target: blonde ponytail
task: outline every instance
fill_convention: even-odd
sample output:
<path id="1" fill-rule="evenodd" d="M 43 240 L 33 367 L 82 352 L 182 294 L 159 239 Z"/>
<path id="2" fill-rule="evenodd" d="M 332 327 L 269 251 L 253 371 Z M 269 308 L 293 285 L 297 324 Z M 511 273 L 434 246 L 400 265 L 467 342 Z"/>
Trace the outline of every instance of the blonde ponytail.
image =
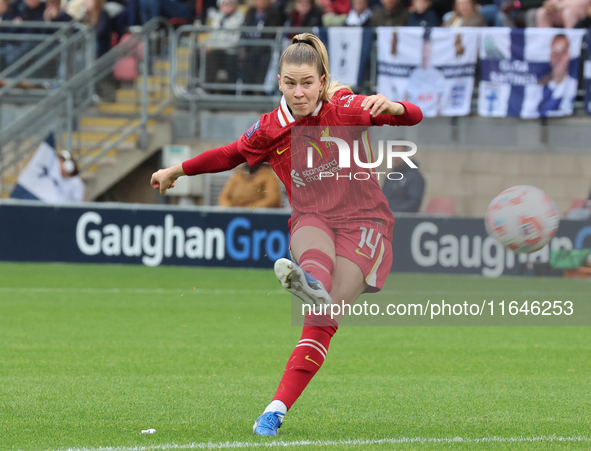
<path id="1" fill-rule="evenodd" d="M 327 51 L 321 40 L 316 36 L 310 33 L 302 33 L 293 37 L 291 45 L 282 53 L 279 63 L 279 72 L 281 73 L 284 64 L 305 65 L 311 65 L 317 68 L 319 77 L 325 76 L 325 82 L 322 90 L 320 93 L 319 99 L 326 102 L 330 100 L 336 91 L 340 89 L 346 89 L 352 92 L 350 87 L 339 83 L 339 81 L 330 81 L 329 61 Z"/>

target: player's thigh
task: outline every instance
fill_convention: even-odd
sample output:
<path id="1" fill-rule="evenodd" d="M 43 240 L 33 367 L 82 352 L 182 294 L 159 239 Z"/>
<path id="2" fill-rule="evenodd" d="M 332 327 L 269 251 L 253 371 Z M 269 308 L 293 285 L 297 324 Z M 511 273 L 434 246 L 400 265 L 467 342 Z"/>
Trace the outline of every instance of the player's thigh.
<path id="1" fill-rule="evenodd" d="M 335 237 L 334 232 L 319 219 L 314 217 L 308 217 L 296 222 L 293 228 L 290 245 L 291 247 L 291 255 L 298 264 L 303 253 L 310 249 L 316 249 L 327 254 L 336 264 L 335 241 Z"/>
<path id="2" fill-rule="evenodd" d="M 333 287 L 330 293 L 332 302 L 340 304 L 343 303 L 353 305 L 357 300 L 365 291 L 368 287 L 363 273 L 361 269 L 357 264 L 345 257 L 337 255 L 336 260 L 335 269 L 332 275 L 333 283 Z"/>

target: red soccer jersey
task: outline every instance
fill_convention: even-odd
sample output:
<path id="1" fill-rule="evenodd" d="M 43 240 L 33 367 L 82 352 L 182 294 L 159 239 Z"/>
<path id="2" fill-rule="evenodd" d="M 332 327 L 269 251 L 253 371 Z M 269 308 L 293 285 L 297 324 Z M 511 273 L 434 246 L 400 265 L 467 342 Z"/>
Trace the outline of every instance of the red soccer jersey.
<path id="1" fill-rule="evenodd" d="M 329 102 L 320 104 L 311 116 L 296 121 L 290 113 L 284 97 L 278 108 L 270 113 L 262 115 L 260 120 L 247 131 L 238 141 L 238 150 L 250 165 L 268 162 L 285 185 L 293 211 L 292 216 L 311 214 L 320 216 L 330 228 L 349 228 L 373 221 L 378 231 L 391 241 L 394 219 L 375 176 L 361 177 L 361 173 L 370 174 L 370 169 L 360 167 L 351 156 L 351 168 L 337 168 L 335 163 L 339 161 L 338 147 L 331 142 L 325 143 L 320 160 L 316 159 L 310 169 L 306 144 L 310 130 L 320 130 L 323 136 L 337 136 L 346 140 L 353 150 L 353 139 L 360 143 L 359 160 L 367 164 L 371 151 L 367 134 L 362 132 L 371 125 L 414 125 L 422 119 L 422 115 L 417 107 L 406 102 L 401 102 L 408 112 L 400 116 L 381 115 L 374 118 L 360 106 L 365 96 L 352 94 L 347 90 L 340 90 L 335 93 Z M 317 177 L 327 166 L 327 162 L 334 168 L 335 177 Z M 296 145 L 296 149 L 292 148 L 292 142 Z M 302 137 L 303 132 L 307 138 Z"/>

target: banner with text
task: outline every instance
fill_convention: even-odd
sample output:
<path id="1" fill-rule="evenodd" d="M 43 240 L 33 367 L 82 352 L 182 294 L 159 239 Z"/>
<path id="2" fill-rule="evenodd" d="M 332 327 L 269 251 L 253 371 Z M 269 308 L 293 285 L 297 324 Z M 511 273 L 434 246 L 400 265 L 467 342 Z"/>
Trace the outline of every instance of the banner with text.
<path id="1" fill-rule="evenodd" d="M 152 207 L 133 205 L 86 204 L 82 206 L 48 205 L 35 202 L 0 202 L 0 261 L 138 264 L 150 266 L 179 265 L 230 267 L 272 268 L 276 259 L 289 256 L 288 211 L 253 213 L 245 210 L 231 211 L 215 208 Z M 483 218 L 446 218 L 423 215 L 401 215 L 396 218 L 393 237 L 393 272 L 475 274 L 491 277 L 532 272 L 527 263 L 547 263 L 551 250 L 591 248 L 591 221 L 562 221 L 557 234 L 550 245 L 533 254 L 516 256 L 486 234 Z"/>
<path id="2" fill-rule="evenodd" d="M 481 77 L 479 87 L 478 111 L 480 116 L 491 117 L 514 117 L 529 118 L 569 116 L 573 114 L 573 106 L 577 91 L 579 66 L 582 40 L 585 30 L 541 28 L 513 29 L 505 28 L 488 28 L 482 30 L 480 43 Z"/>

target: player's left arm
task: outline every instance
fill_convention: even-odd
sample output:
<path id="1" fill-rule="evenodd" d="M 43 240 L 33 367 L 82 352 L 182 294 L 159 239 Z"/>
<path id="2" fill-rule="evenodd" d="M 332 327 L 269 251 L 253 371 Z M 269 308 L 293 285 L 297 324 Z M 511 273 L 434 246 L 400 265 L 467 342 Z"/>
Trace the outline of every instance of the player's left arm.
<path id="1" fill-rule="evenodd" d="M 381 94 L 377 94 L 371 96 L 365 97 L 360 104 L 364 111 L 368 111 L 372 125 L 406 125 L 410 126 L 418 124 L 422 120 L 423 116 L 422 112 L 418 106 L 406 101 L 397 102 L 391 101 Z"/>

